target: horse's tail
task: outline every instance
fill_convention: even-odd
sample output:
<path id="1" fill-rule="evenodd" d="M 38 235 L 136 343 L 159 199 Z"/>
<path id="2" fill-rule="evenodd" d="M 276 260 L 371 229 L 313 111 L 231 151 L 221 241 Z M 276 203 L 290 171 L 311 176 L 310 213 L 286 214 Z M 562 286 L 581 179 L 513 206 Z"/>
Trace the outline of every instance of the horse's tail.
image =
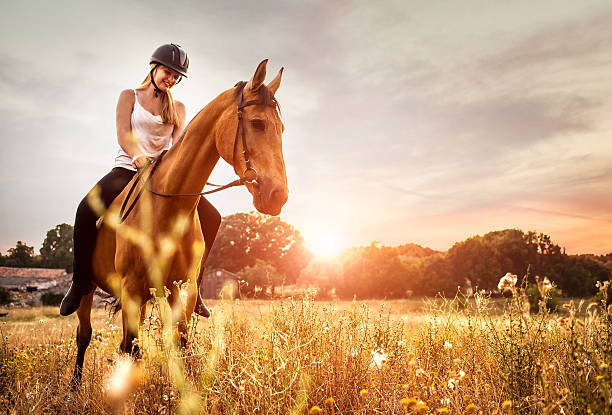
<path id="1" fill-rule="evenodd" d="M 103 292 L 99 293 L 101 300 L 104 304 L 105 311 L 108 311 L 110 317 L 115 317 L 118 312 L 121 311 L 122 306 L 119 298 L 117 298 L 110 294 Z"/>

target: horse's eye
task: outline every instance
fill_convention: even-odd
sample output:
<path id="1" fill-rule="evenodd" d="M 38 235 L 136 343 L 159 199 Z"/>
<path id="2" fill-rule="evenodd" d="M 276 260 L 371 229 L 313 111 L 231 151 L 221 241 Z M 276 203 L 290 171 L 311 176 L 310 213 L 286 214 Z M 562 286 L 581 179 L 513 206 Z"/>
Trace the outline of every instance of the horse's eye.
<path id="1" fill-rule="evenodd" d="M 256 130 L 260 130 L 261 131 L 265 130 L 265 123 L 263 120 L 259 119 L 253 119 L 252 121 L 251 119 L 251 124 Z"/>

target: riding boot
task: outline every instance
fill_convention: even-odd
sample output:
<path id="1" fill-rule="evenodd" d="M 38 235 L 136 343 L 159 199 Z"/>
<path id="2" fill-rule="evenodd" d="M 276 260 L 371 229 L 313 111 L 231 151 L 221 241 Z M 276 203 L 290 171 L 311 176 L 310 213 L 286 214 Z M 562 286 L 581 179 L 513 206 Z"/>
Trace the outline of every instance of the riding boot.
<path id="1" fill-rule="evenodd" d="M 71 284 L 70 288 L 64 297 L 61 303 L 60 308 L 60 314 L 63 316 L 67 316 L 77 311 L 80 306 L 81 301 L 82 297 L 90 293 L 95 287 L 91 283 L 87 282 L 77 282 L 75 279 Z"/>
<path id="2" fill-rule="evenodd" d="M 194 311 L 199 315 L 206 318 L 209 318 L 211 314 L 209 309 L 208 308 L 205 304 L 199 292 L 198 293 L 198 297 L 196 303 L 195 309 Z"/>

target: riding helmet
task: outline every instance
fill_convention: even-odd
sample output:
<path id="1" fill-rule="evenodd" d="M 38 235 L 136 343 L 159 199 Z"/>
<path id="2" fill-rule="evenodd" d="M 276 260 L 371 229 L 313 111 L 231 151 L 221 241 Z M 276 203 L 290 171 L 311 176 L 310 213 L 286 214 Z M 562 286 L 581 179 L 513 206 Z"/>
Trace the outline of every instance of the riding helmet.
<path id="1" fill-rule="evenodd" d="M 189 63 L 189 60 L 185 51 L 178 45 L 170 43 L 172 44 L 165 44 L 157 48 L 153 53 L 150 59 L 150 63 L 154 63 L 161 64 L 177 72 L 182 76 L 187 77 L 187 71 Z"/>

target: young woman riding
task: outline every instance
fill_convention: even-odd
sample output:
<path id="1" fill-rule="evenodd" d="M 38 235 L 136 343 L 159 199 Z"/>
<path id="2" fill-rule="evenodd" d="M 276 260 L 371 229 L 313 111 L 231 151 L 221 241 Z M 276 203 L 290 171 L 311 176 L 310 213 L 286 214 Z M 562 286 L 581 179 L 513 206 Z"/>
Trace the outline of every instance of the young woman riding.
<path id="1" fill-rule="evenodd" d="M 133 90 L 129 89 L 121 92 L 116 109 L 116 123 L 119 148 L 113 169 L 97 183 L 101 198 L 106 208 L 118 196 L 136 173 L 179 139 L 185 126 L 185 104 L 173 99 L 170 89 L 186 76 L 189 62 L 186 52 L 179 46 L 174 44 L 165 44 L 156 49 L 150 59 L 150 71 L 140 86 Z M 65 316 L 73 313 L 79 308 L 82 297 L 94 289 L 91 263 L 97 235 L 96 222 L 99 218 L 89 205 L 86 196 L 80 203 L 77 209 L 74 228 L 74 272 L 71 287 L 63 299 L 60 308 L 60 314 Z M 209 253 L 217 233 L 221 219 L 219 212 L 202 196 L 197 208 L 205 242 L 205 250 L 202 262 L 202 267 Z M 195 312 L 205 317 L 210 315 L 209 311 L 198 294 Z"/>

